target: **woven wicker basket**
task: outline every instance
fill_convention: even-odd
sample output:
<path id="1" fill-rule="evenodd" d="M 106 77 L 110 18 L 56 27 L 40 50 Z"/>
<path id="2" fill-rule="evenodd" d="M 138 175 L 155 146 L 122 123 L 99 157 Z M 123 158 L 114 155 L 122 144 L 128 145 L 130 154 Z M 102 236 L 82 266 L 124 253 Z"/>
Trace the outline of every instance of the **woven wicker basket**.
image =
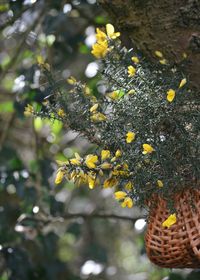
<path id="1" fill-rule="evenodd" d="M 162 225 L 163 221 L 167 219 L 170 214 L 166 206 L 166 201 L 161 198 L 158 198 L 156 207 L 150 208 L 150 215 L 145 238 L 146 246 L 146 251 L 149 258 L 153 263 L 161 267 L 172 268 L 200 268 L 200 191 L 191 189 L 176 196 L 175 200 L 175 204 L 177 211 L 177 222 L 169 228 L 163 228 Z"/>

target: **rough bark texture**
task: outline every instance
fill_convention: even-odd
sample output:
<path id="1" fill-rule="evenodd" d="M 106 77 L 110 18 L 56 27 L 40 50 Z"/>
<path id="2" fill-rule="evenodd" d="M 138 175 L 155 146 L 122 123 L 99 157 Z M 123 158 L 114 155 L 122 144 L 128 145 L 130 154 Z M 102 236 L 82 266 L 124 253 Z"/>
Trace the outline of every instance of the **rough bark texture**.
<path id="1" fill-rule="evenodd" d="M 161 50 L 165 58 L 172 64 L 177 63 L 181 68 L 189 77 L 191 85 L 195 87 L 200 91 L 200 17 L 200 0 L 117 0 L 113 1 L 107 0 L 100 0 L 100 2 L 104 8 L 110 15 L 115 23 L 116 27 L 122 31 L 125 36 L 129 38 L 132 44 L 142 51 L 144 55 L 153 61 L 158 61 L 155 56 L 155 50 Z M 187 58 L 184 58 L 184 54 L 187 54 Z"/>

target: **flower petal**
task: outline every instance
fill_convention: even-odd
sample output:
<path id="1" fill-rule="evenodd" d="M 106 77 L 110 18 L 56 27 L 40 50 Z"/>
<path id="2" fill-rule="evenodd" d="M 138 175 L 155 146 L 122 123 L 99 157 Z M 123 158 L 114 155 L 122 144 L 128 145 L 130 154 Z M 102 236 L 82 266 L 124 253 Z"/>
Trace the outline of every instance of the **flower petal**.
<path id="1" fill-rule="evenodd" d="M 170 228 L 173 224 L 175 224 L 177 220 L 175 212 L 174 214 L 171 214 L 162 224 L 163 228 L 164 227 Z"/>
<path id="2" fill-rule="evenodd" d="M 113 34 L 115 30 L 113 25 L 111 24 L 106 24 L 106 30 L 108 37 L 111 37 Z"/>
<path id="3" fill-rule="evenodd" d="M 176 94 L 175 90 L 171 89 L 170 88 L 167 92 L 167 99 L 170 103 L 171 102 L 174 100 Z"/>

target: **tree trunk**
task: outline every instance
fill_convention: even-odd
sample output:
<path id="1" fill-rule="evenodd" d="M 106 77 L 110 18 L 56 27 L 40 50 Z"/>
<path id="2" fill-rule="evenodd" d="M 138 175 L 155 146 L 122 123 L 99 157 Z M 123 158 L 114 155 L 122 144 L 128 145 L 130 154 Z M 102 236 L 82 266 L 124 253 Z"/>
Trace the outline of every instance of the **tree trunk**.
<path id="1" fill-rule="evenodd" d="M 200 0 L 117 0 L 113 1 L 107 0 L 99 0 L 103 7 L 109 14 L 113 20 L 116 26 L 116 29 L 120 29 L 124 35 L 125 40 L 128 38 L 131 43 L 131 45 L 136 47 L 143 52 L 144 55 L 153 62 L 159 62 L 155 55 L 155 51 L 158 50 L 162 52 L 165 58 L 171 65 L 176 64 L 189 77 L 190 85 L 200 91 L 200 16 Z"/>

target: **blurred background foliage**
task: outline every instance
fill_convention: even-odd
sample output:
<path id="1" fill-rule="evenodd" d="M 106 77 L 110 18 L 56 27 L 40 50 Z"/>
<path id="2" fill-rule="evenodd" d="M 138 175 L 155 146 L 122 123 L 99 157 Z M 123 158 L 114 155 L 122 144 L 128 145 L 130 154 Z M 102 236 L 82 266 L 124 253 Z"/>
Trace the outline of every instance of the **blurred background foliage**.
<path id="1" fill-rule="evenodd" d="M 91 191 L 82 186 L 78 188 L 67 181 L 55 188 L 54 180 L 57 167 L 55 160 L 64 160 L 77 152 L 83 156 L 95 148 L 85 139 L 57 121 L 53 122 L 38 119 L 25 118 L 23 112 L 26 105 L 34 102 L 37 107 L 50 94 L 50 101 L 58 87 L 65 91 L 66 80 L 71 74 L 86 82 L 92 89 L 95 94 L 100 94 L 104 89 L 100 78 L 97 73 L 98 65 L 90 53 L 91 47 L 95 40 L 95 27 L 104 25 L 109 21 L 109 17 L 94 0 L 75 0 L 71 1 L 61 0 L 20 0 L 6 1 L 0 0 L 0 75 L 1 79 L 0 88 L 0 280 L 77 280 L 82 279 L 113 280 L 164 280 L 199 279 L 199 271 L 160 269 L 151 264 L 146 257 L 144 245 L 144 235 L 145 225 L 144 214 L 137 209 L 122 209 L 113 199 L 111 190 L 106 190 L 95 189 Z M 42 55 L 49 63 L 57 84 L 52 86 L 42 74 L 37 64 L 37 55 Z M 124 220 L 117 216 L 127 216 Z"/>

